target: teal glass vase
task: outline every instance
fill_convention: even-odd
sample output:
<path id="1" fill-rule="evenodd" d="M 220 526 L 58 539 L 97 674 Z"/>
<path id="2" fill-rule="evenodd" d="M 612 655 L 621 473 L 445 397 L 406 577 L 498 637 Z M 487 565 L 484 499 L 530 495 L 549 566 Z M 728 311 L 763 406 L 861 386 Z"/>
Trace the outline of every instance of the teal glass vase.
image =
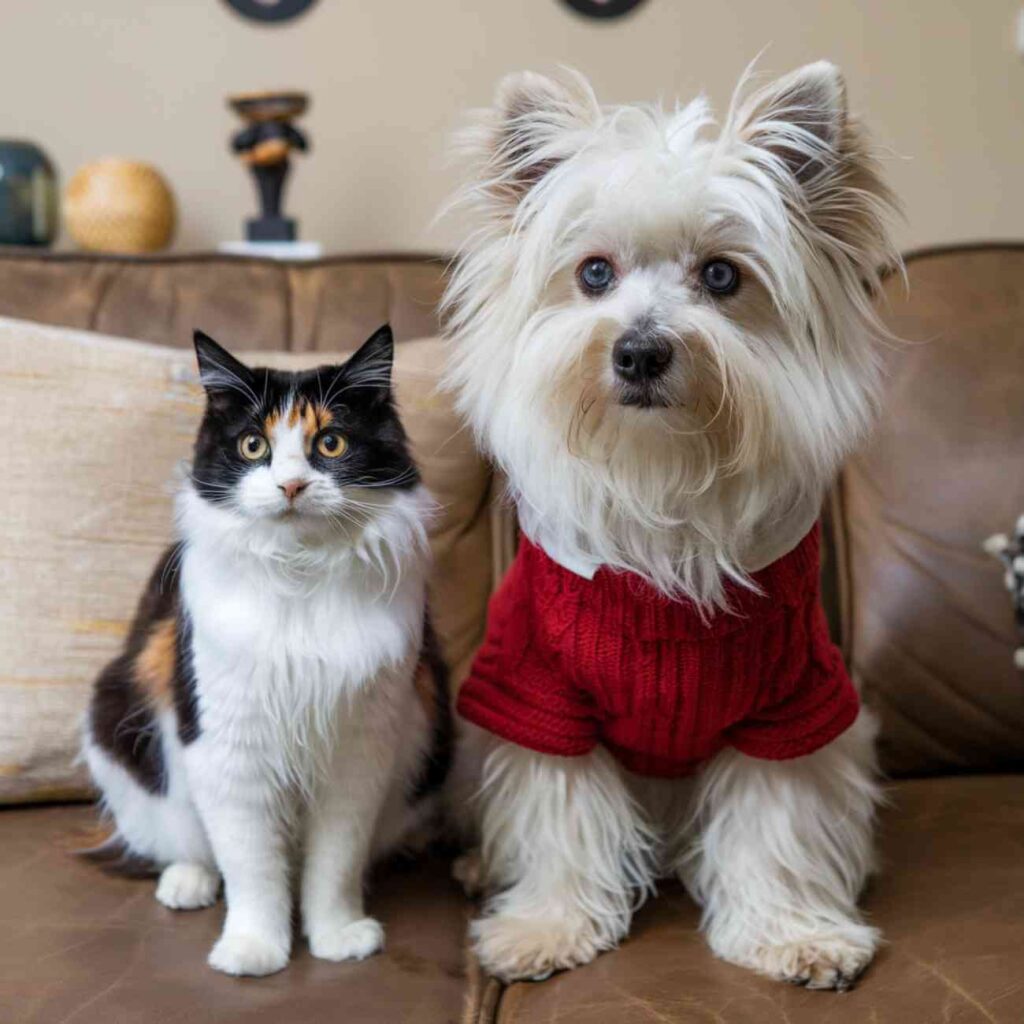
<path id="1" fill-rule="evenodd" d="M 45 153 L 37 146 L 30 142 L 0 139 L 0 244 L 23 246 L 47 246 L 55 240 L 58 229 L 58 195 L 56 174 L 53 165 Z"/>

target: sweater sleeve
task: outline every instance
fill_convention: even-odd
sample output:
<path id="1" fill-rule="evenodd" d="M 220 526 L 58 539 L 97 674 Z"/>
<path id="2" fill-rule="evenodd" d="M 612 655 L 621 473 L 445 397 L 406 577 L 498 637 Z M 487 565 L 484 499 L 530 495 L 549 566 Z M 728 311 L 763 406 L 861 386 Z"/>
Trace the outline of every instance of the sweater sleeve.
<path id="1" fill-rule="evenodd" d="M 567 757 L 587 754 L 598 743 L 598 721 L 591 699 L 581 692 L 560 668 L 557 657 L 539 642 L 536 630 L 531 628 L 528 587 L 515 565 L 490 604 L 486 636 L 458 696 L 457 709 L 461 717 L 506 740 L 541 753 Z"/>
<path id="2" fill-rule="evenodd" d="M 827 745 L 851 726 L 858 716 L 860 705 L 859 696 L 846 670 L 840 652 L 830 639 L 823 612 L 815 599 L 796 619 L 804 619 L 803 628 L 790 628 L 788 641 L 797 650 L 806 650 L 809 657 L 791 663 L 781 677 L 767 682 L 766 699 L 742 721 L 730 728 L 725 736 L 730 744 L 749 756 L 772 760 L 783 760 L 808 755 Z"/>

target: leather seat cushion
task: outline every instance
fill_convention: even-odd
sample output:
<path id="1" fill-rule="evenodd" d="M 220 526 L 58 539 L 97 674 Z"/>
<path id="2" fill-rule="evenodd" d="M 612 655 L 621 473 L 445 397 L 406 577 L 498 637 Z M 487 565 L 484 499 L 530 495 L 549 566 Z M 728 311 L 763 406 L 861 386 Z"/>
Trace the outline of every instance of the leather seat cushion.
<path id="1" fill-rule="evenodd" d="M 369 909 L 386 928 L 386 952 L 361 963 L 336 964 L 313 959 L 300 940 L 288 969 L 265 979 L 234 979 L 213 971 L 204 962 L 222 924 L 223 904 L 209 910 L 175 913 L 156 903 L 153 880 L 113 877 L 70 855 L 69 850 L 84 843 L 97 818 L 93 807 L 79 806 L 0 810 L 0 1019 L 6 1024 L 51 1024 L 66 1020 L 81 1024 L 176 1024 L 187 1021 L 244 1021 L 248 1024 L 333 1021 L 450 1024 L 458 1019 L 462 1007 L 464 946 L 467 906 L 443 861 L 394 865 L 378 873 L 371 884 Z"/>
<path id="2" fill-rule="evenodd" d="M 480 996 L 480 1006 L 497 1004 L 494 1019 L 501 1024 L 713 1024 L 1015 1024 L 1024 1018 L 1024 779 L 1012 775 L 906 781 L 895 786 L 881 824 L 881 874 L 871 882 L 864 904 L 873 922 L 882 929 L 888 942 L 856 989 L 844 994 L 809 991 L 764 979 L 714 958 L 697 930 L 699 911 L 679 887 L 671 887 L 639 912 L 631 936 L 620 949 L 583 968 L 540 983 L 516 984 L 496 993 L 493 980 Z"/>

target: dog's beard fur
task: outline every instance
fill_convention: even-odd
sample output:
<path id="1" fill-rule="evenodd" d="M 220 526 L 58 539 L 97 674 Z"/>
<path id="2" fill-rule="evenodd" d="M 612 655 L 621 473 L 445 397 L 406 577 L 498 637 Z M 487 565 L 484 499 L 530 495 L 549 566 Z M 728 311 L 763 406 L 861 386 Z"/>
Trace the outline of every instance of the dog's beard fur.
<path id="1" fill-rule="evenodd" d="M 718 134 L 703 98 L 675 111 L 639 106 L 601 109 L 585 80 L 569 74 L 560 82 L 529 74 L 512 80 L 464 139 L 473 177 L 460 199 L 476 224 L 454 269 L 447 299 L 452 356 L 449 380 L 481 443 L 505 471 L 528 533 L 540 524 L 559 549 L 640 574 L 665 593 L 691 597 L 705 607 L 725 605 L 725 579 L 738 580 L 789 550 L 810 526 L 836 468 L 871 423 L 878 374 L 874 351 L 881 331 L 870 304 L 882 270 L 899 263 L 886 229 L 894 205 L 856 124 L 847 114 L 841 81 L 829 65 L 815 65 L 751 95 L 743 84 Z M 674 355 L 668 372 L 648 389 L 646 407 L 626 404 L 611 365 L 612 346 L 625 332 L 639 328 L 670 340 Z M 618 269 L 617 284 L 602 298 L 582 295 L 574 269 L 590 254 L 608 255 Z M 731 297 L 714 297 L 701 285 L 700 270 L 712 258 L 728 258 L 741 272 L 741 285 Z"/>

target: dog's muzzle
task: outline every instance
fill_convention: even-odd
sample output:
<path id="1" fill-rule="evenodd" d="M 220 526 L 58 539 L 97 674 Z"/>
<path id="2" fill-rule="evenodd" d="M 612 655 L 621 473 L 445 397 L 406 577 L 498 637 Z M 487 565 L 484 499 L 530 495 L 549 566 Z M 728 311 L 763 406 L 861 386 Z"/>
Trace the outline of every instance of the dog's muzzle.
<path id="1" fill-rule="evenodd" d="M 630 330 L 621 336 L 614 344 L 612 351 L 612 364 L 615 375 L 620 384 L 620 402 L 625 405 L 648 406 L 665 405 L 664 396 L 660 395 L 656 382 L 666 373 L 673 359 L 673 348 L 670 341 L 650 331 Z"/>

